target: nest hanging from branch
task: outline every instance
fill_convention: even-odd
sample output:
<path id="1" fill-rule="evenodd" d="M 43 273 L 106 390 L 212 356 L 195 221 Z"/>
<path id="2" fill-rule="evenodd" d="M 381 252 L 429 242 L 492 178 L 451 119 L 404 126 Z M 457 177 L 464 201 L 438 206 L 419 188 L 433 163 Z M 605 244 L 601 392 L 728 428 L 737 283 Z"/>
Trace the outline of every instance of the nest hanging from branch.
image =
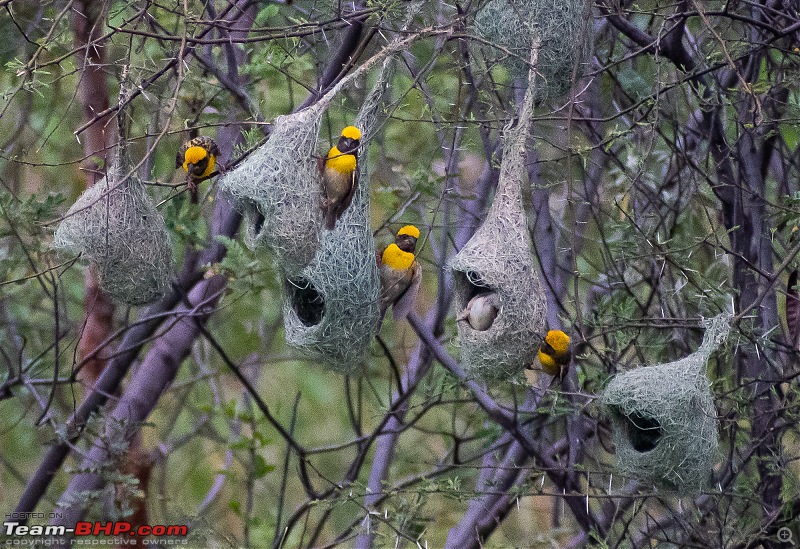
<path id="1" fill-rule="evenodd" d="M 609 413 L 612 422 L 618 469 L 663 488 L 685 494 L 696 492 L 707 485 L 718 451 L 717 415 L 705 370 L 708 358 L 726 339 L 730 329 L 730 314 L 723 314 L 705 322 L 706 333 L 698 351 L 678 361 L 635 369 L 615 376 L 603 392 L 602 401 Z"/>
<path id="2" fill-rule="evenodd" d="M 541 100 L 561 96 L 570 91 L 574 75 L 576 80 L 584 75 L 591 53 L 591 7 L 583 0 L 490 0 L 477 12 L 474 23 L 475 33 L 489 43 L 481 44 L 477 49 L 488 67 L 502 62 L 514 77 L 524 77 L 528 69 L 526 62 L 532 38 L 537 36 L 541 43 L 538 62 L 536 67 L 541 77 L 537 79 L 537 99 Z"/>
<path id="3" fill-rule="evenodd" d="M 268 140 L 241 164 L 222 179 L 220 190 L 231 196 L 244 215 L 245 242 L 252 249 L 262 246 L 273 254 L 280 268 L 287 271 L 298 271 L 312 260 L 319 246 L 321 184 L 315 156 L 322 114 L 330 99 L 298 112 L 276 118 L 272 132 Z"/>
<path id="4" fill-rule="evenodd" d="M 311 264 L 298 275 L 289 277 L 285 281 L 284 323 L 287 342 L 321 361 L 326 367 L 344 374 L 358 373 L 362 368 L 365 354 L 378 325 L 380 284 L 375 256 L 375 243 L 369 223 L 369 177 L 366 169 L 367 147 L 377 127 L 382 108 L 388 99 L 393 72 L 391 58 L 385 61 L 375 84 L 365 100 L 354 124 L 362 133 L 359 170 L 359 183 L 352 202 L 332 230 L 323 232 L 321 247 Z"/>
<path id="5" fill-rule="evenodd" d="M 369 70 L 375 64 L 393 53 L 408 47 L 414 36 L 391 43 L 335 85 L 310 107 L 276 119 L 270 138 L 242 163 L 223 178 L 220 184 L 221 191 L 232 197 L 234 203 L 244 214 L 245 242 L 251 249 L 262 247 L 272 253 L 280 270 L 291 275 L 297 274 L 312 261 L 320 247 L 322 183 L 317 163 L 321 122 L 323 114 L 340 91 Z"/>
<path id="6" fill-rule="evenodd" d="M 127 156 L 126 149 L 124 113 L 121 108 L 118 115 L 119 141 L 106 175 L 83 193 L 68 211 L 56 229 L 53 246 L 57 250 L 79 256 L 81 260 L 94 264 L 97 270 L 100 288 L 116 300 L 129 305 L 142 305 L 159 299 L 169 289 L 173 268 L 171 239 L 163 218 L 146 192 L 144 183 L 130 171 L 132 165 Z M 124 102 L 126 92 L 123 85 L 120 95 L 120 105 Z"/>
<path id="7" fill-rule="evenodd" d="M 474 304 L 473 298 L 482 298 L 496 305 L 496 315 L 488 327 L 484 325 L 477 329 L 468 321 L 458 321 L 458 343 L 464 368 L 473 376 L 484 379 L 507 379 L 531 364 L 535 358 L 544 327 L 546 312 L 546 299 L 532 257 L 532 247 L 522 202 L 521 185 L 528 179 L 525 168 L 526 142 L 529 134 L 533 109 L 535 73 L 530 71 L 528 85 L 517 125 L 505 131 L 499 181 L 496 194 L 484 222 L 469 241 L 450 262 L 454 278 L 456 308 L 461 311 Z M 531 65 L 536 66 L 538 44 L 535 39 L 529 46 Z"/>

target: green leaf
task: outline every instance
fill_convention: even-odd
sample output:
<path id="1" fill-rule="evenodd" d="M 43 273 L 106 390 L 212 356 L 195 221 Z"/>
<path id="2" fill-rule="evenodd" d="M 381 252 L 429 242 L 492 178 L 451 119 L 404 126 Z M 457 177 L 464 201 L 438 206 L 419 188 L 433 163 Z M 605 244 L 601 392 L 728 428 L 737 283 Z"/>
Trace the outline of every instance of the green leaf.
<path id="1" fill-rule="evenodd" d="M 787 124 L 783 124 L 780 128 L 780 133 L 786 145 L 789 150 L 795 150 L 800 142 L 800 133 L 797 127 L 793 125 Z"/>
<path id="2" fill-rule="evenodd" d="M 251 446 L 251 442 L 249 438 L 243 437 L 238 437 L 238 438 L 229 443 L 228 447 L 233 450 L 248 450 Z"/>
<path id="3" fill-rule="evenodd" d="M 255 26 L 263 26 L 271 18 L 278 14 L 279 9 L 277 5 L 273 4 L 270 4 L 260 10 L 255 19 Z"/>
<path id="4" fill-rule="evenodd" d="M 241 504 L 240 502 L 235 500 L 231 500 L 228 504 L 229 508 L 237 515 L 241 516 Z"/>
<path id="5" fill-rule="evenodd" d="M 254 478 L 262 478 L 275 469 L 276 466 L 268 464 L 264 458 L 259 455 L 255 455 L 253 461 L 252 466 L 252 470 Z"/>

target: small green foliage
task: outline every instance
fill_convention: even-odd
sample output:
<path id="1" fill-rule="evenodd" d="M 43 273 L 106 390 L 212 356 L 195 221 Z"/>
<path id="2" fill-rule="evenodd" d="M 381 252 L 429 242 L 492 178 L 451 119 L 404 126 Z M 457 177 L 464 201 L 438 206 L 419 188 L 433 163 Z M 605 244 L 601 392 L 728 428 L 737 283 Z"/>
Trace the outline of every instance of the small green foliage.
<path id="1" fill-rule="evenodd" d="M 186 192 L 180 195 L 167 201 L 162 211 L 167 227 L 172 234 L 176 235 L 178 241 L 184 245 L 199 246 L 206 242 L 207 225 L 197 204 L 192 204 Z"/>
<path id="2" fill-rule="evenodd" d="M 482 441 L 483 448 L 487 448 L 498 439 L 501 437 L 504 431 L 500 426 L 495 423 L 489 423 L 479 429 L 474 433 L 474 437 Z"/>
<path id="3" fill-rule="evenodd" d="M 257 479 L 265 477 L 269 473 L 275 470 L 275 466 L 267 463 L 264 457 L 258 454 L 253 456 L 253 461 L 251 469 L 253 477 Z"/>
<path id="4" fill-rule="evenodd" d="M 462 502 L 467 496 L 463 491 L 463 480 L 458 476 L 444 478 L 442 484 L 442 490 L 445 496 Z"/>
<path id="5" fill-rule="evenodd" d="M 30 244 L 35 237 L 40 237 L 52 230 L 47 228 L 44 223 L 49 222 L 56 218 L 59 210 L 65 200 L 63 196 L 58 194 L 37 195 L 39 194 L 15 195 L 8 191 L 4 186 L 0 185 L 0 238 L 11 236 L 17 238 L 23 238 Z"/>
<path id="6" fill-rule="evenodd" d="M 223 260 L 219 263 L 211 266 L 212 270 L 226 275 L 229 280 L 229 287 L 235 291 L 256 294 L 263 290 L 274 287 L 272 280 L 274 271 L 269 261 L 261 254 L 242 246 L 238 241 L 218 234 L 214 239 L 226 247 L 227 252 Z"/>
<path id="7" fill-rule="evenodd" d="M 278 5 L 274 4 L 268 4 L 260 10 L 256 16 L 255 21 L 255 25 L 259 27 L 265 25 L 269 19 L 273 17 L 278 14 L 279 10 Z"/>

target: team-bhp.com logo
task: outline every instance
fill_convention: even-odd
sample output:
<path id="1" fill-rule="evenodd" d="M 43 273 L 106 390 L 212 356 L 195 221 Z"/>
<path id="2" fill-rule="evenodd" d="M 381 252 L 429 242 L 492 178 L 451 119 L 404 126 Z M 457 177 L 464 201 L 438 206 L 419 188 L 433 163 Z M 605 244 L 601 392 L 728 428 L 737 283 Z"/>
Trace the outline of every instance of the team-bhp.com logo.
<path id="1" fill-rule="evenodd" d="M 6 546 L 13 539 L 36 537 L 58 537 L 73 536 L 77 537 L 94 536 L 108 536 L 119 537 L 132 536 L 161 538 L 166 537 L 187 537 L 189 528 L 185 525 L 140 525 L 135 527 L 129 522 L 122 521 L 108 522 L 91 522 L 83 521 L 77 522 L 74 528 L 68 528 L 64 526 L 52 525 L 27 525 L 12 521 L 5 521 L 3 525 L 3 533 L 6 540 Z M 159 545 L 158 540 L 151 540 L 150 544 Z M 143 540 L 143 544 L 147 544 L 147 540 Z"/>

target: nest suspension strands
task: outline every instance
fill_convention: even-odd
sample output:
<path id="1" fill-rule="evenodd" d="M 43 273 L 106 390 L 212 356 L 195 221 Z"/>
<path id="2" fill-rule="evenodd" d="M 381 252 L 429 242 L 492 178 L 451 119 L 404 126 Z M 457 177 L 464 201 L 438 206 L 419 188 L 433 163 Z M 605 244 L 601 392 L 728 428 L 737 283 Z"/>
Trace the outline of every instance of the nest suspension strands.
<path id="1" fill-rule="evenodd" d="M 521 184 L 527 177 L 525 169 L 525 146 L 530 131 L 534 97 L 534 71 L 530 70 L 528 85 L 517 125 L 505 131 L 502 160 L 497 192 L 484 222 L 469 241 L 449 263 L 454 275 L 456 308 L 459 312 L 458 343 L 464 368 L 473 376 L 485 379 L 505 379 L 521 371 L 535 359 L 545 322 L 546 300 L 531 254 L 532 246 L 522 203 Z M 538 40 L 534 39 L 530 50 L 532 67 L 537 66 Z"/>
<path id="2" fill-rule="evenodd" d="M 164 220 L 147 193 L 143 182 L 132 172 L 126 150 L 124 113 L 121 108 L 118 115 L 119 141 L 105 177 L 84 192 L 66 214 L 56 230 L 53 245 L 55 249 L 78 256 L 83 260 L 94 264 L 97 269 L 100 287 L 115 300 L 130 305 L 140 305 L 152 302 L 163 296 L 169 287 L 173 269 L 171 241 Z M 120 97 L 122 104 L 125 92 L 121 90 Z"/>
<path id="3" fill-rule="evenodd" d="M 366 168 L 366 146 L 375 132 L 381 109 L 388 95 L 393 72 L 393 65 L 390 58 L 385 61 L 375 84 L 366 98 L 354 124 L 362 132 L 359 159 L 360 180 L 351 203 L 338 220 L 333 230 L 323 232 L 320 249 L 311 264 L 298 275 L 287 278 L 285 283 L 284 324 L 287 343 L 303 350 L 329 368 L 344 374 L 358 373 L 363 367 L 364 358 L 378 325 L 380 284 L 375 256 L 375 244 L 369 222 L 369 180 Z"/>
<path id="4" fill-rule="evenodd" d="M 610 382 L 602 394 L 602 401 L 609 413 L 612 422 L 618 469 L 665 489 L 683 494 L 692 494 L 707 485 L 717 455 L 719 442 L 717 429 L 716 410 L 705 371 L 708 358 L 728 337 L 731 315 L 722 314 L 704 323 L 706 330 L 702 344 L 695 353 L 674 362 L 639 368 L 617 375 Z"/>
<path id="5" fill-rule="evenodd" d="M 526 62 L 532 37 L 537 35 L 541 42 L 537 69 L 541 77 L 537 79 L 537 101 L 565 95 L 572 88 L 573 76 L 577 79 L 583 76 L 591 54 L 591 4 L 581 0 L 490 0 L 477 12 L 474 24 L 475 33 L 487 42 L 476 48 L 489 68 L 498 62 L 505 65 L 513 77 L 524 77 L 527 73 Z"/>

